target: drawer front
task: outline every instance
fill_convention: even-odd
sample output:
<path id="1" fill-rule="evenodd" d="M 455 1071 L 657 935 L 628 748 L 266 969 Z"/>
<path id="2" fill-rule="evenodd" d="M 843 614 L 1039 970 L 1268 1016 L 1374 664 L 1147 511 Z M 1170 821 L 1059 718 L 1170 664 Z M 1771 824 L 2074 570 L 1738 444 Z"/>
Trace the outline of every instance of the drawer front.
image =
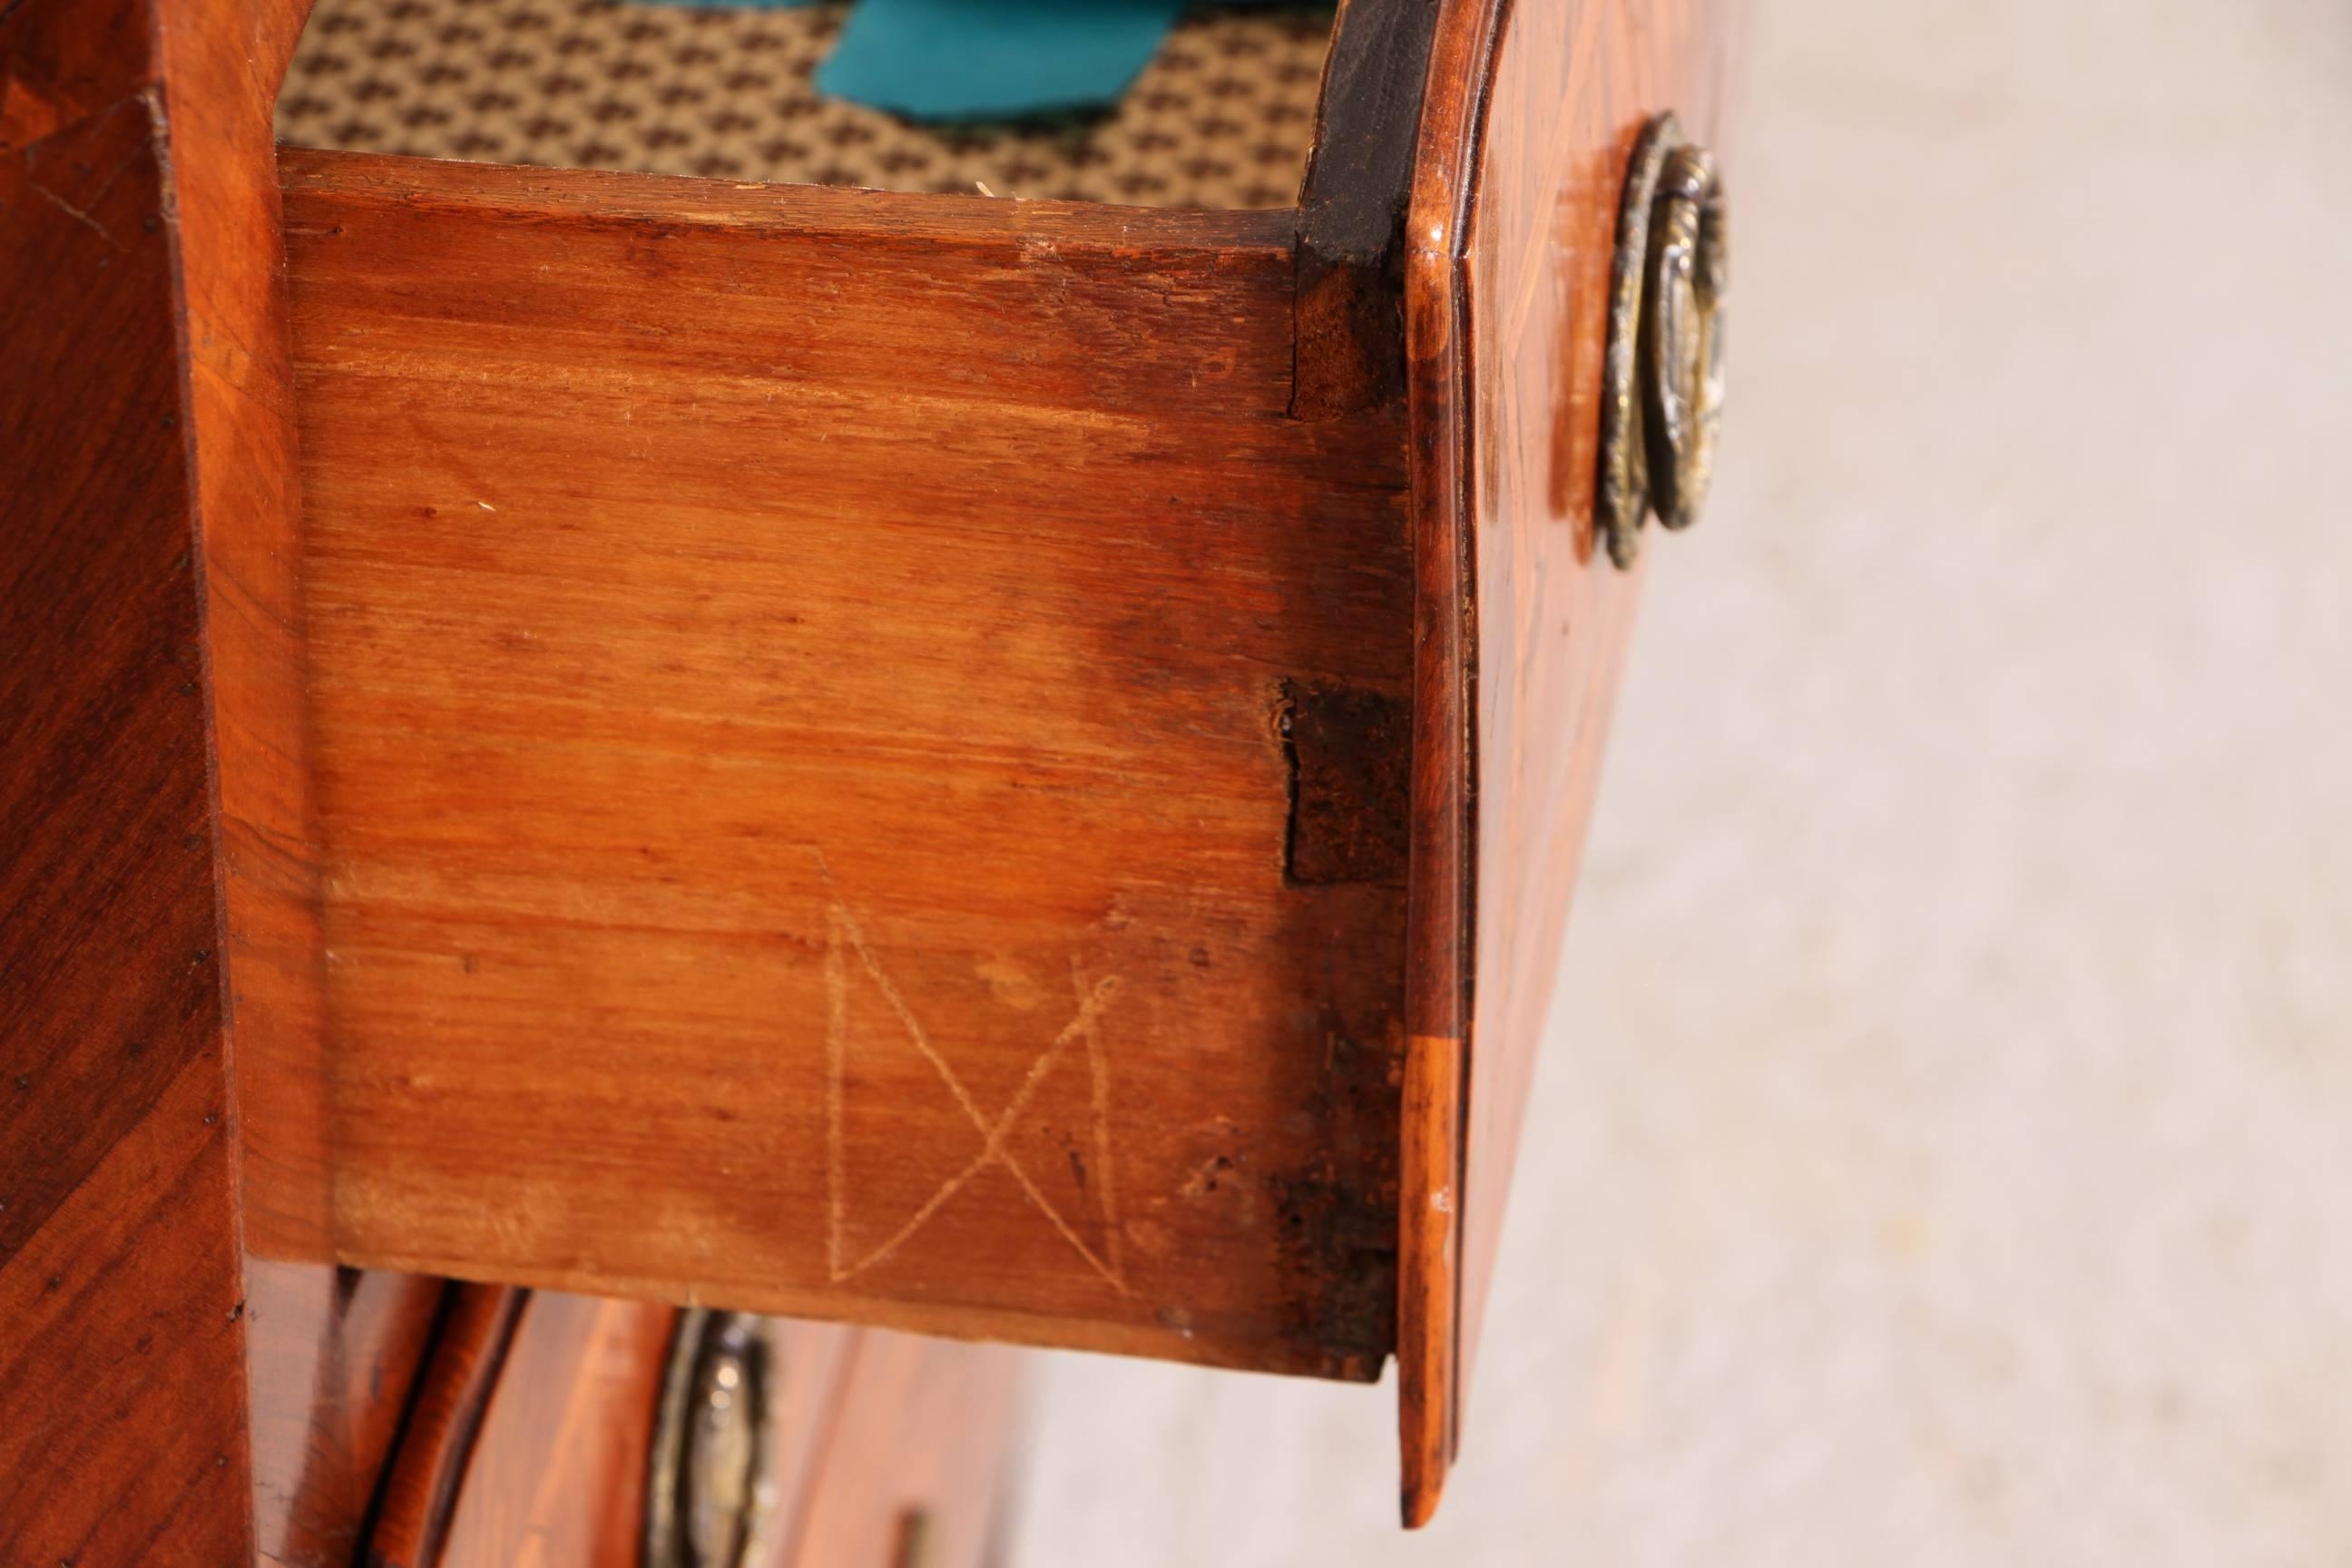
<path id="1" fill-rule="evenodd" d="M 1457 1439 L 1534 1060 L 1550 1011 L 1572 889 L 1643 575 L 1674 552 L 1654 527 L 1614 559 L 1596 505 L 1620 209 L 1633 151 L 1653 117 L 1672 110 L 1693 141 L 1712 144 L 1719 135 L 1731 1 L 1451 0 L 1439 9 L 1411 200 L 1405 278 L 1418 594 L 1413 864 L 1399 1331 L 1408 1521 L 1433 1511 Z"/>
<path id="2" fill-rule="evenodd" d="M 1020 1353 L 1001 1346 L 971 1345 L 871 1331 L 857 1335 L 842 1410 L 819 1468 L 792 1568 L 976 1568 L 991 1559 L 1013 1419 Z"/>

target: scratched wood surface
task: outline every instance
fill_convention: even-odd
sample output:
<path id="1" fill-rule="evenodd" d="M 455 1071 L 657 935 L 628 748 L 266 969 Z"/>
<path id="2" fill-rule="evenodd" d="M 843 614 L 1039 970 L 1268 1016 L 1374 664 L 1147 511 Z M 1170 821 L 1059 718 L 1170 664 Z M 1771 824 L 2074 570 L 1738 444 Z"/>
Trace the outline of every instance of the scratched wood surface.
<path id="1" fill-rule="evenodd" d="M 327 1104 L 323 1190 L 273 1196 L 268 1214 L 332 1213 L 331 1255 L 347 1261 L 1343 1376 L 1371 1377 L 1391 1344 L 1402 857 L 1391 813 L 1330 797 L 1358 773 L 1383 790 L 1402 767 L 1326 767 L 1324 747 L 1397 758 L 1407 650 L 1402 423 L 1393 410 L 1306 424 L 1288 417 L 1291 265 L 1288 215 L 1184 215 L 289 153 L 285 167 L 328 984 L 323 1032 L 266 1070 L 313 1079 Z M 1334 881 L 1289 875 L 1299 839 L 1360 837 L 1304 858 Z M 307 1247 L 257 1224 L 257 1247 Z"/>
<path id="2" fill-rule="evenodd" d="M 1457 0 L 1441 21 L 1415 176 L 1407 285 L 1423 655 L 1415 784 L 1417 848 L 1454 873 L 1414 907 L 1414 1052 L 1459 1057 L 1460 1169 L 1424 1162 L 1400 1197 L 1407 1226 L 1400 1358 L 1423 1371 L 1403 1408 L 1408 1520 L 1433 1510 L 1460 1433 L 1461 1398 L 1490 1280 L 1529 1075 L 1552 1001 L 1569 902 L 1642 572 L 1620 573 L 1595 552 L 1592 512 L 1600 377 L 1617 203 L 1632 141 L 1649 115 L 1672 107 L 1695 140 L 1711 142 L 1720 123 L 1728 8 L 1699 0 Z M 1653 530 L 1641 571 L 1661 552 Z"/>

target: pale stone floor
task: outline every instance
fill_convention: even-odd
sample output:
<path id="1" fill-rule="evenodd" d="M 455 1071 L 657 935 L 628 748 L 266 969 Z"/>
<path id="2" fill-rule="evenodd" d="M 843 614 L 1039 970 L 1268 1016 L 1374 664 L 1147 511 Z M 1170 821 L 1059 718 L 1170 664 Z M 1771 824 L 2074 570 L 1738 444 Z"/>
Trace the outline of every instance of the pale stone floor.
<path id="1" fill-rule="evenodd" d="M 1566 1003 L 1540 1078 L 1462 1472 L 1426 1536 L 1395 1533 L 1391 1394 L 1068 1356 L 1042 1360 L 1013 1568 L 1591 1564 L 1612 1568 L 2339 1564 L 2352 1561 L 2352 6 L 2340 0 L 1760 0 L 1750 33 L 1735 181 L 1735 399 L 1714 513 L 1659 551 L 1568 949 Z"/>

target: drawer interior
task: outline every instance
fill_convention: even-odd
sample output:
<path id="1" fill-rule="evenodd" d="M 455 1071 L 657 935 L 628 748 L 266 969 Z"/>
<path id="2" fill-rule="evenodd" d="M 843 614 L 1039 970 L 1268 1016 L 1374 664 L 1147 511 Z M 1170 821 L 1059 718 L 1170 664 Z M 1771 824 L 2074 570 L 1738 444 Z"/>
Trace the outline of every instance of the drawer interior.
<path id="1" fill-rule="evenodd" d="M 782 9 L 610 3 L 592 0 L 319 0 L 276 108 L 278 139 L 295 146 L 767 182 L 1210 208 L 1286 208 L 1296 200 L 1313 132 L 1316 100 L 1333 19 L 1329 5 L 1207 6 L 1185 15 L 1118 104 L 1107 112 L 1040 116 L 1010 124 L 927 126 L 816 90 L 812 73 L 835 45 L 849 5 L 824 4 Z"/>

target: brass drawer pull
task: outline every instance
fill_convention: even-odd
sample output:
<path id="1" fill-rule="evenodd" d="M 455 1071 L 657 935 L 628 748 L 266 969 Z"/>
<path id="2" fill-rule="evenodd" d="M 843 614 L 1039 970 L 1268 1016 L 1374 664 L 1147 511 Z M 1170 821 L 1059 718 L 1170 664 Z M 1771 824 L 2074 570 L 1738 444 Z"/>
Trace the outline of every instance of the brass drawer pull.
<path id="1" fill-rule="evenodd" d="M 767 1562 L 772 1553 L 769 1535 L 777 1500 L 774 1415 L 782 1371 L 769 1319 L 753 1314 L 691 1309 L 679 1313 L 650 1453 L 644 1562 L 646 1568 L 746 1568 Z"/>
<path id="2" fill-rule="evenodd" d="M 1620 208 L 1605 360 L 1596 512 L 1612 562 L 1628 569 L 1637 556 L 1641 522 L 1653 510 L 1665 527 L 1680 530 L 1694 521 L 1710 483 L 1724 395 L 1724 319 L 1727 283 L 1727 237 L 1723 188 L 1711 154 L 1686 142 L 1673 113 L 1662 113 L 1644 128 L 1630 164 Z"/>

